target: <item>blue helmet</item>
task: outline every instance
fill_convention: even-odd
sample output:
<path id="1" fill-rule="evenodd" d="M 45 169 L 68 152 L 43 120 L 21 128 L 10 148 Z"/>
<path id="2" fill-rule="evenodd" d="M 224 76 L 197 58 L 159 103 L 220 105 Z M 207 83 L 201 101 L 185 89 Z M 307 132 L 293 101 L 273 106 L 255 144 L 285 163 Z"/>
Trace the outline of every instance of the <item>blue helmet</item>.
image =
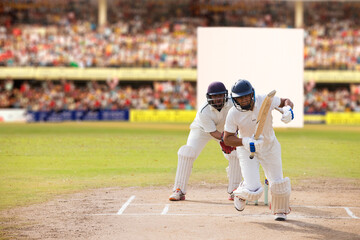
<path id="1" fill-rule="evenodd" d="M 232 88 L 231 97 L 235 107 L 239 110 L 242 111 L 249 111 L 255 102 L 255 91 L 250 82 L 246 80 L 241 79 L 237 81 Z M 242 106 L 233 98 L 235 98 L 244 96 L 252 94 L 250 103 L 244 106 Z"/>
<path id="2" fill-rule="evenodd" d="M 225 86 L 222 82 L 212 82 L 208 87 L 208 89 L 206 95 L 207 100 L 209 105 L 210 105 L 220 111 L 227 101 L 228 97 L 228 91 Z M 212 96 L 217 95 L 221 95 L 219 94 L 224 94 L 224 96 L 215 98 Z M 222 99 L 222 101 L 218 101 L 221 99 Z"/>

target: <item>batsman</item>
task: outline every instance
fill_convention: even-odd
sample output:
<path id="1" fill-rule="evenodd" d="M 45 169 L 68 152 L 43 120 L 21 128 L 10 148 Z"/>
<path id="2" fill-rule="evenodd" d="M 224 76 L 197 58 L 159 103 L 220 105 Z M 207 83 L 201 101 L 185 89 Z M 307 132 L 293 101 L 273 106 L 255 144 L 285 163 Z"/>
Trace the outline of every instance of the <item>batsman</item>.
<path id="1" fill-rule="evenodd" d="M 264 191 L 260 180 L 259 167 L 261 164 L 269 183 L 271 195 L 271 211 L 275 216 L 275 220 L 280 221 L 286 220 L 287 216 L 290 212 L 289 200 L 291 191 L 290 179 L 287 177 L 283 178 L 281 152 L 281 147 L 276 137 L 272 124 L 272 110 L 277 109 L 282 112 L 282 116 L 281 120 L 285 123 L 289 123 L 294 117 L 292 100 L 285 98 L 274 97 L 275 91 L 267 95 L 255 95 L 255 91 L 250 82 L 246 80 L 238 80 L 232 88 L 231 97 L 235 106 L 229 110 L 224 129 L 224 141 L 226 145 L 237 147 L 237 152 L 244 180 L 240 184 L 238 188 L 234 191 L 234 206 L 239 211 L 243 211 L 246 205 L 246 200 L 251 201 L 255 201 L 259 199 Z M 256 130 L 258 124 L 261 124 L 262 132 L 258 138 Z"/>
<path id="2" fill-rule="evenodd" d="M 227 146 L 223 143 L 222 136 L 226 117 L 229 110 L 234 104 L 230 101 L 229 102 L 228 91 L 222 82 L 213 82 L 208 87 L 206 96 L 207 101 L 198 111 L 194 120 L 190 126 L 190 133 L 189 133 L 186 145 L 181 146 L 178 152 L 178 163 L 173 192 L 169 198 L 170 201 L 174 201 L 185 200 L 185 195 L 187 191 L 187 186 L 194 162 L 208 142 L 213 139 L 219 142 L 224 155 L 229 163 L 227 170 L 229 182 L 228 186 L 229 200 L 234 200 L 233 190 L 238 187 L 242 179 L 240 166 L 235 147 Z"/>

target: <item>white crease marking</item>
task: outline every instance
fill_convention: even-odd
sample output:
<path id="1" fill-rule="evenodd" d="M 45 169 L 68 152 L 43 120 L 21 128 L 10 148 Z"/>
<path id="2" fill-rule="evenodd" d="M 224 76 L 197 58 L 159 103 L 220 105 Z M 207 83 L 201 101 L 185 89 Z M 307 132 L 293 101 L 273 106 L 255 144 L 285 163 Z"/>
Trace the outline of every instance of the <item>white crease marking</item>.
<path id="1" fill-rule="evenodd" d="M 349 216 L 353 218 L 358 219 L 358 218 L 348 207 L 344 207 L 344 208 Z"/>
<path id="2" fill-rule="evenodd" d="M 120 209 L 117 213 L 117 215 L 121 215 L 133 200 L 134 198 L 135 200 L 135 195 L 134 195 L 132 196 L 128 199 L 128 200 Z"/>
<path id="3" fill-rule="evenodd" d="M 161 214 L 162 215 L 166 215 L 169 209 L 170 204 L 166 204 Z"/>

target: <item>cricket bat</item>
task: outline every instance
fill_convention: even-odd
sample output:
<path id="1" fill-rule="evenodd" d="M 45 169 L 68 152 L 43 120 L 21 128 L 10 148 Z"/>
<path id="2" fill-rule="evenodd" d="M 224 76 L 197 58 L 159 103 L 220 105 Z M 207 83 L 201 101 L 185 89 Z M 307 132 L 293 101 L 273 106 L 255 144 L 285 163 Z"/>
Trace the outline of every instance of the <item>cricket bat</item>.
<path id="1" fill-rule="evenodd" d="M 263 130 L 266 119 L 272 102 L 274 95 L 275 97 L 276 91 L 277 90 L 274 90 L 269 93 L 268 93 L 261 106 L 259 112 L 256 123 L 256 127 L 254 137 L 255 140 L 257 140 L 261 134 Z M 249 159 L 253 159 L 255 152 L 251 152 L 249 157 L 251 158 Z"/>

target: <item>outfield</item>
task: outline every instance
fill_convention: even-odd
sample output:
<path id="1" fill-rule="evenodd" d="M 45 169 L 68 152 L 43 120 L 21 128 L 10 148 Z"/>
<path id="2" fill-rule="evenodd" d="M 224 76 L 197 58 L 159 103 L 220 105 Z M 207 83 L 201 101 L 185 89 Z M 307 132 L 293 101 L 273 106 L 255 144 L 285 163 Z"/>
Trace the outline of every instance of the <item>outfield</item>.
<path id="1" fill-rule="evenodd" d="M 169 187 L 169 192 L 175 176 L 177 161 L 177 149 L 186 142 L 189 124 L 154 124 L 119 122 L 99 123 L 83 123 L 0 124 L 0 210 L 47 201 L 60 194 L 77 192 L 89 189 L 110 187 L 145 186 L 158 186 Z M 307 125 L 302 129 L 276 129 L 276 134 L 282 146 L 284 175 L 289 176 L 295 187 L 299 180 L 316 178 L 323 179 L 360 179 L 360 126 L 341 126 Z M 206 147 L 194 164 L 193 172 L 190 178 L 190 184 L 227 184 L 225 170 L 227 163 L 221 152 L 217 143 L 213 140 Z M 354 187 L 359 188 L 360 184 Z"/>

